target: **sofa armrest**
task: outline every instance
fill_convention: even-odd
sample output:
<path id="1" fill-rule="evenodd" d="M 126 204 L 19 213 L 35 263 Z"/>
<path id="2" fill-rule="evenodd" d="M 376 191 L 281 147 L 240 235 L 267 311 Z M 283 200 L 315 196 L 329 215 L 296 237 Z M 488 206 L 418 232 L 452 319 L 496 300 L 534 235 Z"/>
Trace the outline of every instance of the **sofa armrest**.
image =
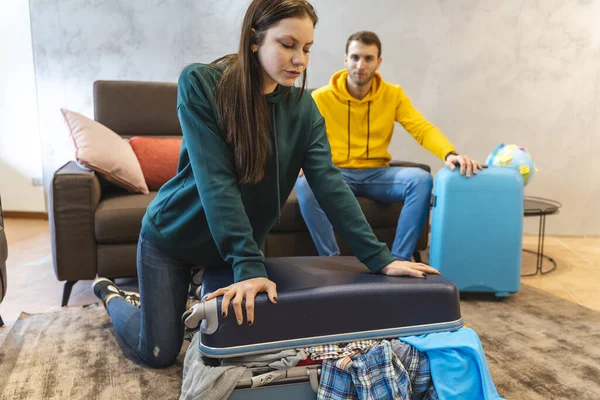
<path id="1" fill-rule="evenodd" d="M 74 281 L 84 279 L 94 279 L 97 271 L 96 258 L 96 243 L 94 229 L 94 215 L 101 198 L 101 187 L 98 178 L 94 172 L 80 167 L 75 161 L 70 161 L 55 172 L 50 188 L 49 199 L 49 216 L 53 261 L 56 277 L 60 280 Z"/>
<path id="2" fill-rule="evenodd" d="M 395 160 L 391 160 L 389 163 L 390 166 L 409 167 L 416 168 L 420 168 L 428 172 L 431 172 L 431 167 L 425 164 L 418 163 L 414 162 Z"/>

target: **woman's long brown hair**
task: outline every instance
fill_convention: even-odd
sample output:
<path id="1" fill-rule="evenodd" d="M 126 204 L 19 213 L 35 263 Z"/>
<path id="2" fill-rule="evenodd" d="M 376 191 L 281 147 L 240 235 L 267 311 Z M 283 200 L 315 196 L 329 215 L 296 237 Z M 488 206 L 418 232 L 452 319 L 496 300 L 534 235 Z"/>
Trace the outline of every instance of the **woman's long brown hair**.
<path id="1" fill-rule="evenodd" d="M 283 19 L 309 17 L 313 22 L 313 27 L 318 22 L 318 18 L 311 4 L 304 0 L 254 0 L 249 6 L 243 22 L 238 53 L 223 57 L 213 62 L 214 65 L 222 65 L 224 70 L 216 91 L 216 100 L 218 116 L 228 144 L 232 147 L 235 159 L 235 165 L 240 183 L 257 183 L 263 179 L 269 158 L 270 150 L 271 119 L 269 107 L 263 92 L 263 73 L 257 54 L 250 51 L 253 44 L 262 44 L 267 30 Z M 306 88 L 306 69 L 303 74 L 302 89 Z"/>

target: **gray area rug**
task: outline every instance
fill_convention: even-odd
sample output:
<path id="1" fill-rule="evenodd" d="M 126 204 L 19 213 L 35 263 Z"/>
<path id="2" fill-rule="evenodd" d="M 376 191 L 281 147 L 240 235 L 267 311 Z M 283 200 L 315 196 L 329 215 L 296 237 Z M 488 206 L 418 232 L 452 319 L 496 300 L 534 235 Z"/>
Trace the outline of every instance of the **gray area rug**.
<path id="1" fill-rule="evenodd" d="M 146 369 L 125 357 L 107 314 L 102 305 L 93 305 L 87 308 L 65 310 L 58 312 L 31 315 L 23 313 L 8 335 L 0 351 L 0 399 L 14 400 L 85 399 L 93 400 L 177 399 L 180 392 L 183 353 L 174 366 L 161 370 Z"/>
<path id="2" fill-rule="evenodd" d="M 508 399 L 600 399 L 600 314 L 533 288 L 523 285 L 520 293 L 500 302 L 485 296 L 467 297 L 461 302 L 465 323 L 480 335 L 494 381 L 500 394 Z M 87 308 L 66 310 L 56 313 L 31 315 L 23 314 L 13 328 L 0 351 L 0 399 L 175 399 L 179 396 L 183 355 L 175 365 L 165 370 L 151 370 L 138 365 L 124 356 L 104 309 L 98 305 Z"/>
<path id="3" fill-rule="evenodd" d="M 465 297 L 460 303 L 465 324 L 475 330 L 481 339 L 493 379 L 500 394 L 508 399 L 600 399 L 600 313 L 526 285 L 521 285 L 521 291 L 504 301 L 472 296 Z"/>

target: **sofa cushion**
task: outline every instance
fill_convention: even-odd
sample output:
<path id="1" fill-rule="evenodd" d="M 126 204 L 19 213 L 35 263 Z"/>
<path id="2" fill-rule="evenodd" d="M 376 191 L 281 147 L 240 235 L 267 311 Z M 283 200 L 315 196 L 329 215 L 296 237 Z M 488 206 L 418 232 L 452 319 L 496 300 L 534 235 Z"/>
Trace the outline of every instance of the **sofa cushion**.
<path id="1" fill-rule="evenodd" d="M 151 192 L 147 195 L 131 194 L 110 196 L 102 199 L 95 212 L 95 234 L 97 242 L 106 244 L 113 243 L 136 243 L 140 232 L 142 219 L 150 202 L 156 197 L 157 192 Z"/>
<path id="2" fill-rule="evenodd" d="M 399 215 L 402 208 L 402 203 L 386 204 L 379 203 L 364 197 L 357 197 L 359 203 L 370 225 L 374 229 L 379 228 L 396 227 Z M 307 228 L 302 217 L 298 204 L 298 199 L 295 191 L 293 189 L 282 210 L 280 223 L 275 225 L 272 229 L 273 232 L 281 232 L 288 231 L 292 232 L 303 231 L 307 231 Z"/>
<path id="3" fill-rule="evenodd" d="M 182 138 L 164 138 L 142 137 L 137 136 L 131 138 L 129 142 L 139 162 L 147 185 L 149 190 L 154 191 L 159 190 L 161 186 L 176 175 L 182 141 Z"/>
<path id="4" fill-rule="evenodd" d="M 141 227 L 141 221 L 148 205 L 155 197 L 157 192 L 150 192 L 149 196 L 132 194 L 111 196 L 103 199 L 98 206 L 95 216 L 95 235 L 98 243 L 133 243 L 137 241 Z M 396 227 L 402 206 L 402 202 L 389 205 L 381 204 L 364 197 L 357 197 L 359 203 L 372 229 Z M 281 221 L 272 228 L 271 232 L 293 232 L 308 231 L 299 209 L 297 195 L 294 189 L 282 209 Z"/>
<path id="5" fill-rule="evenodd" d="M 93 94 L 94 112 L 94 119 L 124 137 L 129 137 L 142 135 L 147 136 L 182 136 L 182 131 L 176 110 L 177 106 L 177 83 L 122 81 L 108 81 L 100 80 L 94 82 Z"/>
<path id="6" fill-rule="evenodd" d="M 124 140 L 117 134 L 103 125 L 80 114 L 66 109 L 61 109 L 62 113 L 75 147 L 77 161 L 86 167 L 97 172 L 108 181 L 135 193 L 148 194 L 148 188 L 142 170 L 134 152 L 128 142 Z"/>

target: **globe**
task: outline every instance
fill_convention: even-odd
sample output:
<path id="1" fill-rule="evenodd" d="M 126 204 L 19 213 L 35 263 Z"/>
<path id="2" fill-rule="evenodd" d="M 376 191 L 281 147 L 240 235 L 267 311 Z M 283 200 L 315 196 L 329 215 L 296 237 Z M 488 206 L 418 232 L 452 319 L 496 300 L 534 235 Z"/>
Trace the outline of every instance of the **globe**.
<path id="1" fill-rule="evenodd" d="M 523 178 L 525 186 L 531 181 L 537 169 L 527 149 L 523 147 L 513 144 L 506 145 L 501 143 L 488 157 L 486 163 L 489 166 L 509 167 L 517 169 Z"/>

